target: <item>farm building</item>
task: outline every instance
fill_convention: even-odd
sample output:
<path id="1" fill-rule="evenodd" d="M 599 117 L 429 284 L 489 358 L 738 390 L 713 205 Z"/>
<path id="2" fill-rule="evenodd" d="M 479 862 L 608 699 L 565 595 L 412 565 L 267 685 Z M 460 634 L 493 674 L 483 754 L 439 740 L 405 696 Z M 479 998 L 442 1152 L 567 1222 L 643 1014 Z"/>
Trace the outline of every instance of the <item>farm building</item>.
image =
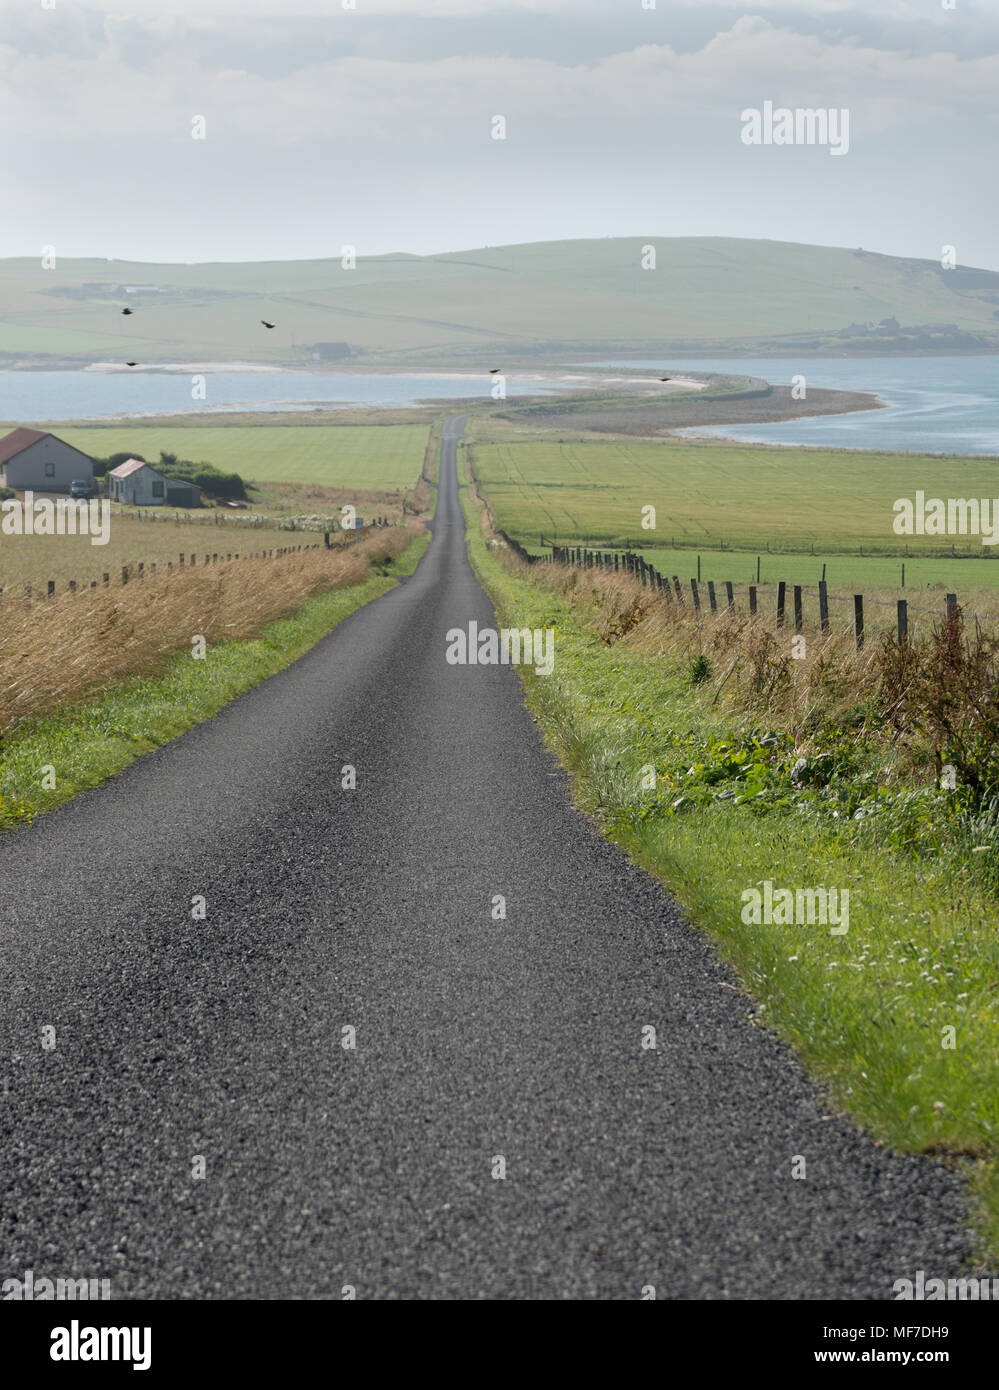
<path id="1" fill-rule="evenodd" d="M 129 459 L 108 472 L 108 495 L 111 500 L 140 506 L 145 505 L 162 506 L 166 502 L 168 480 L 147 462 L 135 459 Z"/>
<path id="2" fill-rule="evenodd" d="M 68 492 L 72 482 L 78 479 L 93 483 L 93 464 L 90 457 L 51 434 L 21 426 L 0 440 L 0 485 L 17 490 L 30 490 L 40 492 Z"/>

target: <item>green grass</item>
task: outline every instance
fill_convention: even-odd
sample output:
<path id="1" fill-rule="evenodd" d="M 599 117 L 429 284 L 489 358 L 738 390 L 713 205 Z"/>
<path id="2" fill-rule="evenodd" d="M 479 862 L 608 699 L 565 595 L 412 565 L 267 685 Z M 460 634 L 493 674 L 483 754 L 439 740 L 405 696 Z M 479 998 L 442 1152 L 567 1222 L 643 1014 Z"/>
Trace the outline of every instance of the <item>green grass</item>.
<path id="1" fill-rule="evenodd" d="M 430 421 L 425 425 L 316 427 L 304 429 L 296 426 L 239 426 L 195 427 L 134 424 L 109 426 L 58 427 L 59 438 L 93 456 L 106 457 L 125 450 L 136 451 L 155 464 L 161 450 L 175 453 L 181 458 L 210 462 L 223 471 L 235 471 L 249 481 L 308 483 L 330 487 L 385 491 L 409 488 L 415 483 L 423 463 Z"/>
<path id="2" fill-rule="evenodd" d="M 477 249 L 431 256 L 362 257 L 353 270 L 342 269 L 339 259 L 222 264 L 157 264 L 60 258 L 56 270 L 42 270 L 36 258 L 0 260 L 0 351 L 56 353 L 83 359 L 291 361 L 309 365 L 311 343 L 343 340 L 369 353 L 462 354 L 470 360 L 503 348 L 534 350 L 540 341 L 582 350 L 597 344 L 629 343 L 640 347 L 682 341 L 747 348 L 780 334 L 803 333 L 820 337 L 829 330 L 895 315 L 904 326 L 934 322 L 954 323 L 964 330 L 994 335 L 995 274 L 941 273 L 938 263 L 791 243 L 716 237 L 672 238 L 651 234 L 636 237 L 559 241 Z M 119 299 L 81 291 L 84 282 L 153 283 L 169 292 L 143 299 L 131 320 L 119 317 Z M 657 269 L 642 270 L 642 249 L 656 246 Z M 260 327 L 261 317 L 277 324 L 271 332 Z"/>
<path id="3" fill-rule="evenodd" d="M 905 549 L 943 556 L 954 543 L 951 538 L 926 536 L 906 538 L 893 533 L 893 502 L 922 490 L 929 496 L 990 498 L 999 494 L 999 463 L 984 459 L 677 442 L 612 441 L 475 443 L 469 449 L 479 481 L 493 508 L 498 525 L 526 543 L 537 541 L 540 532 L 565 544 L 588 538 L 607 541 L 630 538 L 637 548 L 657 539 L 669 547 L 672 539 L 690 548 L 732 547 L 766 554 L 767 549 L 857 554 L 861 546 L 904 557 Z M 642 507 L 655 506 L 655 531 L 642 529 Z M 967 537 L 959 548 L 981 555 L 987 552 L 978 539 Z M 982 574 L 999 573 L 982 560 Z"/>
<path id="4" fill-rule="evenodd" d="M 352 612 L 396 586 L 396 576 L 411 573 L 431 541 L 429 533 L 415 539 L 394 564 L 357 585 L 333 589 L 306 602 L 295 614 L 265 626 L 256 639 L 216 644 L 198 663 L 183 655 L 171 659 L 164 673 L 152 678 L 134 678 L 110 689 L 96 700 L 41 721 L 12 738 L 0 740 L 0 828 L 28 821 L 70 799 L 82 790 L 100 784 L 146 752 L 167 743 L 298 658 Z M 56 768 L 56 788 L 47 791 L 40 786 L 40 768 L 49 763 Z"/>
<path id="5" fill-rule="evenodd" d="M 814 589 L 824 575 L 831 589 L 900 589 L 904 563 L 906 592 L 913 602 L 937 602 L 937 594 L 921 595 L 919 589 L 958 591 L 999 587 L 999 556 L 979 559 L 862 557 L 816 553 L 776 555 L 764 552 L 760 556 L 760 584 L 773 585 L 782 580 L 790 584 L 798 583 Z M 703 578 L 746 586 L 757 581 L 757 557 L 753 552 L 677 549 L 638 550 L 649 563 L 665 574 L 678 574 L 682 581 L 696 576 L 698 555 Z"/>
<path id="6" fill-rule="evenodd" d="M 553 748 L 574 774 L 575 797 L 609 836 L 661 879 L 734 967 L 762 1008 L 758 1018 L 788 1041 L 842 1109 L 879 1141 L 902 1151 L 962 1155 L 975 1185 L 980 1258 L 999 1255 L 999 1093 L 994 1082 L 999 1045 L 999 939 L 994 931 L 995 901 L 970 871 L 930 855 L 921 860 L 885 849 L 874 835 L 861 842 L 834 824 L 776 807 L 693 806 L 685 814 L 646 814 L 639 770 L 651 763 L 667 792 L 711 733 L 725 737 L 749 722 L 691 689 L 688 672 L 657 656 L 601 643 L 571 604 L 510 572 L 480 540 L 473 522 L 469 552 L 506 625 L 557 629 L 555 673 L 546 679 L 522 668 L 529 703 Z M 741 921 L 742 892 L 768 879 L 783 887 L 834 886 L 851 893 L 849 932 L 837 937 L 823 927 L 747 926 Z M 956 1028 L 956 1048 L 943 1048 L 944 1028 Z"/>

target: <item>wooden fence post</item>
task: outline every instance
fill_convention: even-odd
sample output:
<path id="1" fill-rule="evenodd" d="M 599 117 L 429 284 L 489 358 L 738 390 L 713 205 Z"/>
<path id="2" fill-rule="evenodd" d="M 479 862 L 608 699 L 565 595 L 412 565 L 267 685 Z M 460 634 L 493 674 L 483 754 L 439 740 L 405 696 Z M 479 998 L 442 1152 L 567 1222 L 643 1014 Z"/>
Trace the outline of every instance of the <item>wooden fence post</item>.
<path id="1" fill-rule="evenodd" d="M 751 616 L 757 613 L 757 589 L 755 585 L 749 585 L 749 609 Z"/>
<path id="2" fill-rule="evenodd" d="M 830 625 L 829 621 L 828 594 L 826 581 L 823 579 L 818 583 L 819 595 L 820 626 L 823 633 L 828 633 Z"/>
<path id="3" fill-rule="evenodd" d="M 698 588 L 698 581 L 692 577 L 690 581 L 695 612 L 700 610 L 700 602 Z"/>
<path id="4" fill-rule="evenodd" d="M 793 588 L 793 600 L 794 610 L 795 632 L 800 634 L 803 624 L 802 587 L 796 584 Z"/>
<path id="5" fill-rule="evenodd" d="M 678 576 L 674 574 L 673 581 L 677 601 L 681 607 L 684 603 L 683 590 Z"/>
<path id="6" fill-rule="evenodd" d="M 776 624 L 778 628 L 784 627 L 785 613 L 786 587 L 785 581 L 779 581 L 778 586 L 776 616 Z"/>
<path id="7" fill-rule="evenodd" d="M 855 637 L 856 650 L 859 652 L 863 647 L 864 643 L 864 625 L 863 602 L 863 595 L 859 594 L 854 596 L 854 615 Z"/>
<path id="8" fill-rule="evenodd" d="M 899 645 L 906 641 L 908 634 L 907 601 L 900 598 L 897 602 L 897 633 Z"/>
<path id="9" fill-rule="evenodd" d="M 713 612 L 717 611 L 717 607 L 714 583 L 713 581 L 708 581 L 709 608 Z"/>
<path id="10" fill-rule="evenodd" d="M 735 607 L 733 585 L 731 581 L 726 581 L 725 584 L 727 601 L 727 605 L 730 613 L 734 613 Z"/>

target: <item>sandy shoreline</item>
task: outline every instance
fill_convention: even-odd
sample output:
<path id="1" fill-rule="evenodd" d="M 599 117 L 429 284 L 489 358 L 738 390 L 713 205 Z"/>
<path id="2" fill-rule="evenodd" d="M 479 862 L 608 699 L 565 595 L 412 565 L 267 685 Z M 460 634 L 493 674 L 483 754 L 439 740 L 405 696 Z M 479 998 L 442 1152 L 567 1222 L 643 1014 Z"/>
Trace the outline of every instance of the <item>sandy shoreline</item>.
<path id="1" fill-rule="evenodd" d="M 87 373 L 140 375 L 145 374 L 267 374 L 348 377 L 354 375 L 389 376 L 401 380 L 469 380 L 489 382 L 499 376 L 513 384 L 526 381 L 548 386 L 591 387 L 601 389 L 620 386 L 642 388 L 652 395 L 707 389 L 708 382 L 690 377 L 674 376 L 668 382 L 657 379 L 653 374 L 629 375 L 604 371 L 570 372 L 541 367 L 536 370 L 520 368 L 493 373 L 489 371 L 431 369 L 424 371 L 398 371 L 360 366 L 332 365 L 325 368 L 317 365 L 289 368 L 256 363 L 236 362 L 139 363 L 133 368 L 124 363 L 99 361 L 76 369 Z"/>
<path id="2" fill-rule="evenodd" d="M 826 388 L 811 388 L 804 402 L 793 399 L 790 386 L 774 386 L 770 394 L 726 399 L 663 401 L 653 406 L 637 402 L 632 409 L 622 407 L 585 411 L 570 406 L 552 407 L 551 416 L 557 416 L 565 426 L 587 432 L 641 436 L 647 438 L 677 436 L 677 431 L 711 427 L 756 425 L 886 408 L 886 403 L 874 394 Z"/>
<path id="3" fill-rule="evenodd" d="M 131 368 L 126 363 L 105 362 L 93 362 L 81 368 L 70 369 L 91 373 L 136 375 L 143 374 L 202 374 L 209 375 L 214 372 L 233 374 L 289 374 L 289 369 L 273 365 L 238 362 L 188 363 L 141 363 Z M 68 370 L 63 367 L 50 370 Z"/>

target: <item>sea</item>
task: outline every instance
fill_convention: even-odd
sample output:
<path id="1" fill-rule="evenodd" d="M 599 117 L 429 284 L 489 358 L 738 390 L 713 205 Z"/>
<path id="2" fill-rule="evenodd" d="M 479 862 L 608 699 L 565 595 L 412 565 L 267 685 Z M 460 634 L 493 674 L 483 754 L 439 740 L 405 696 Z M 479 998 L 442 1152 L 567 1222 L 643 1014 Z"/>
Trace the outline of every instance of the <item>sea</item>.
<path id="1" fill-rule="evenodd" d="M 791 385 L 794 377 L 805 376 L 805 386 L 875 393 L 886 405 L 885 409 L 799 419 L 777 423 L 693 428 L 682 433 L 780 445 L 809 446 L 985 456 L 999 456 L 999 355 L 978 356 L 756 359 L 752 358 L 696 359 L 677 358 L 605 363 L 599 365 L 642 367 L 677 371 L 735 372 L 762 378 L 774 384 Z"/>
<path id="2" fill-rule="evenodd" d="M 803 375 L 808 386 L 875 393 L 886 405 L 884 409 L 774 423 L 695 428 L 688 433 L 774 444 L 999 457 L 999 356 L 947 356 L 943 357 L 788 358 L 648 359 L 585 364 L 589 367 L 646 367 L 682 375 L 684 371 L 739 372 L 784 385 Z M 433 399 L 451 398 L 488 403 L 492 377 L 441 373 L 405 374 L 204 371 L 204 400 L 191 374 L 178 372 L 22 371 L 0 371 L 0 420 L 19 424 L 77 419 L 141 418 L 149 415 L 403 407 L 412 407 Z M 506 373 L 506 392 L 511 398 L 566 390 L 543 378 Z"/>
<path id="3" fill-rule="evenodd" d="M 316 373 L 285 371 L 214 371 L 208 368 L 187 372 L 110 372 L 87 370 L 0 370 L 0 420 L 13 423 L 53 422 L 82 419 L 138 418 L 167 414 L 214 414 L 240 412 L 295 412 L 366 407 L 413 407 L 434 399 L 457 398 L 489 404 L 494 377 L 489 375 Z M 563 388 L 530 377 L 506 378 L 506 396 L 545 394 Z"/>

